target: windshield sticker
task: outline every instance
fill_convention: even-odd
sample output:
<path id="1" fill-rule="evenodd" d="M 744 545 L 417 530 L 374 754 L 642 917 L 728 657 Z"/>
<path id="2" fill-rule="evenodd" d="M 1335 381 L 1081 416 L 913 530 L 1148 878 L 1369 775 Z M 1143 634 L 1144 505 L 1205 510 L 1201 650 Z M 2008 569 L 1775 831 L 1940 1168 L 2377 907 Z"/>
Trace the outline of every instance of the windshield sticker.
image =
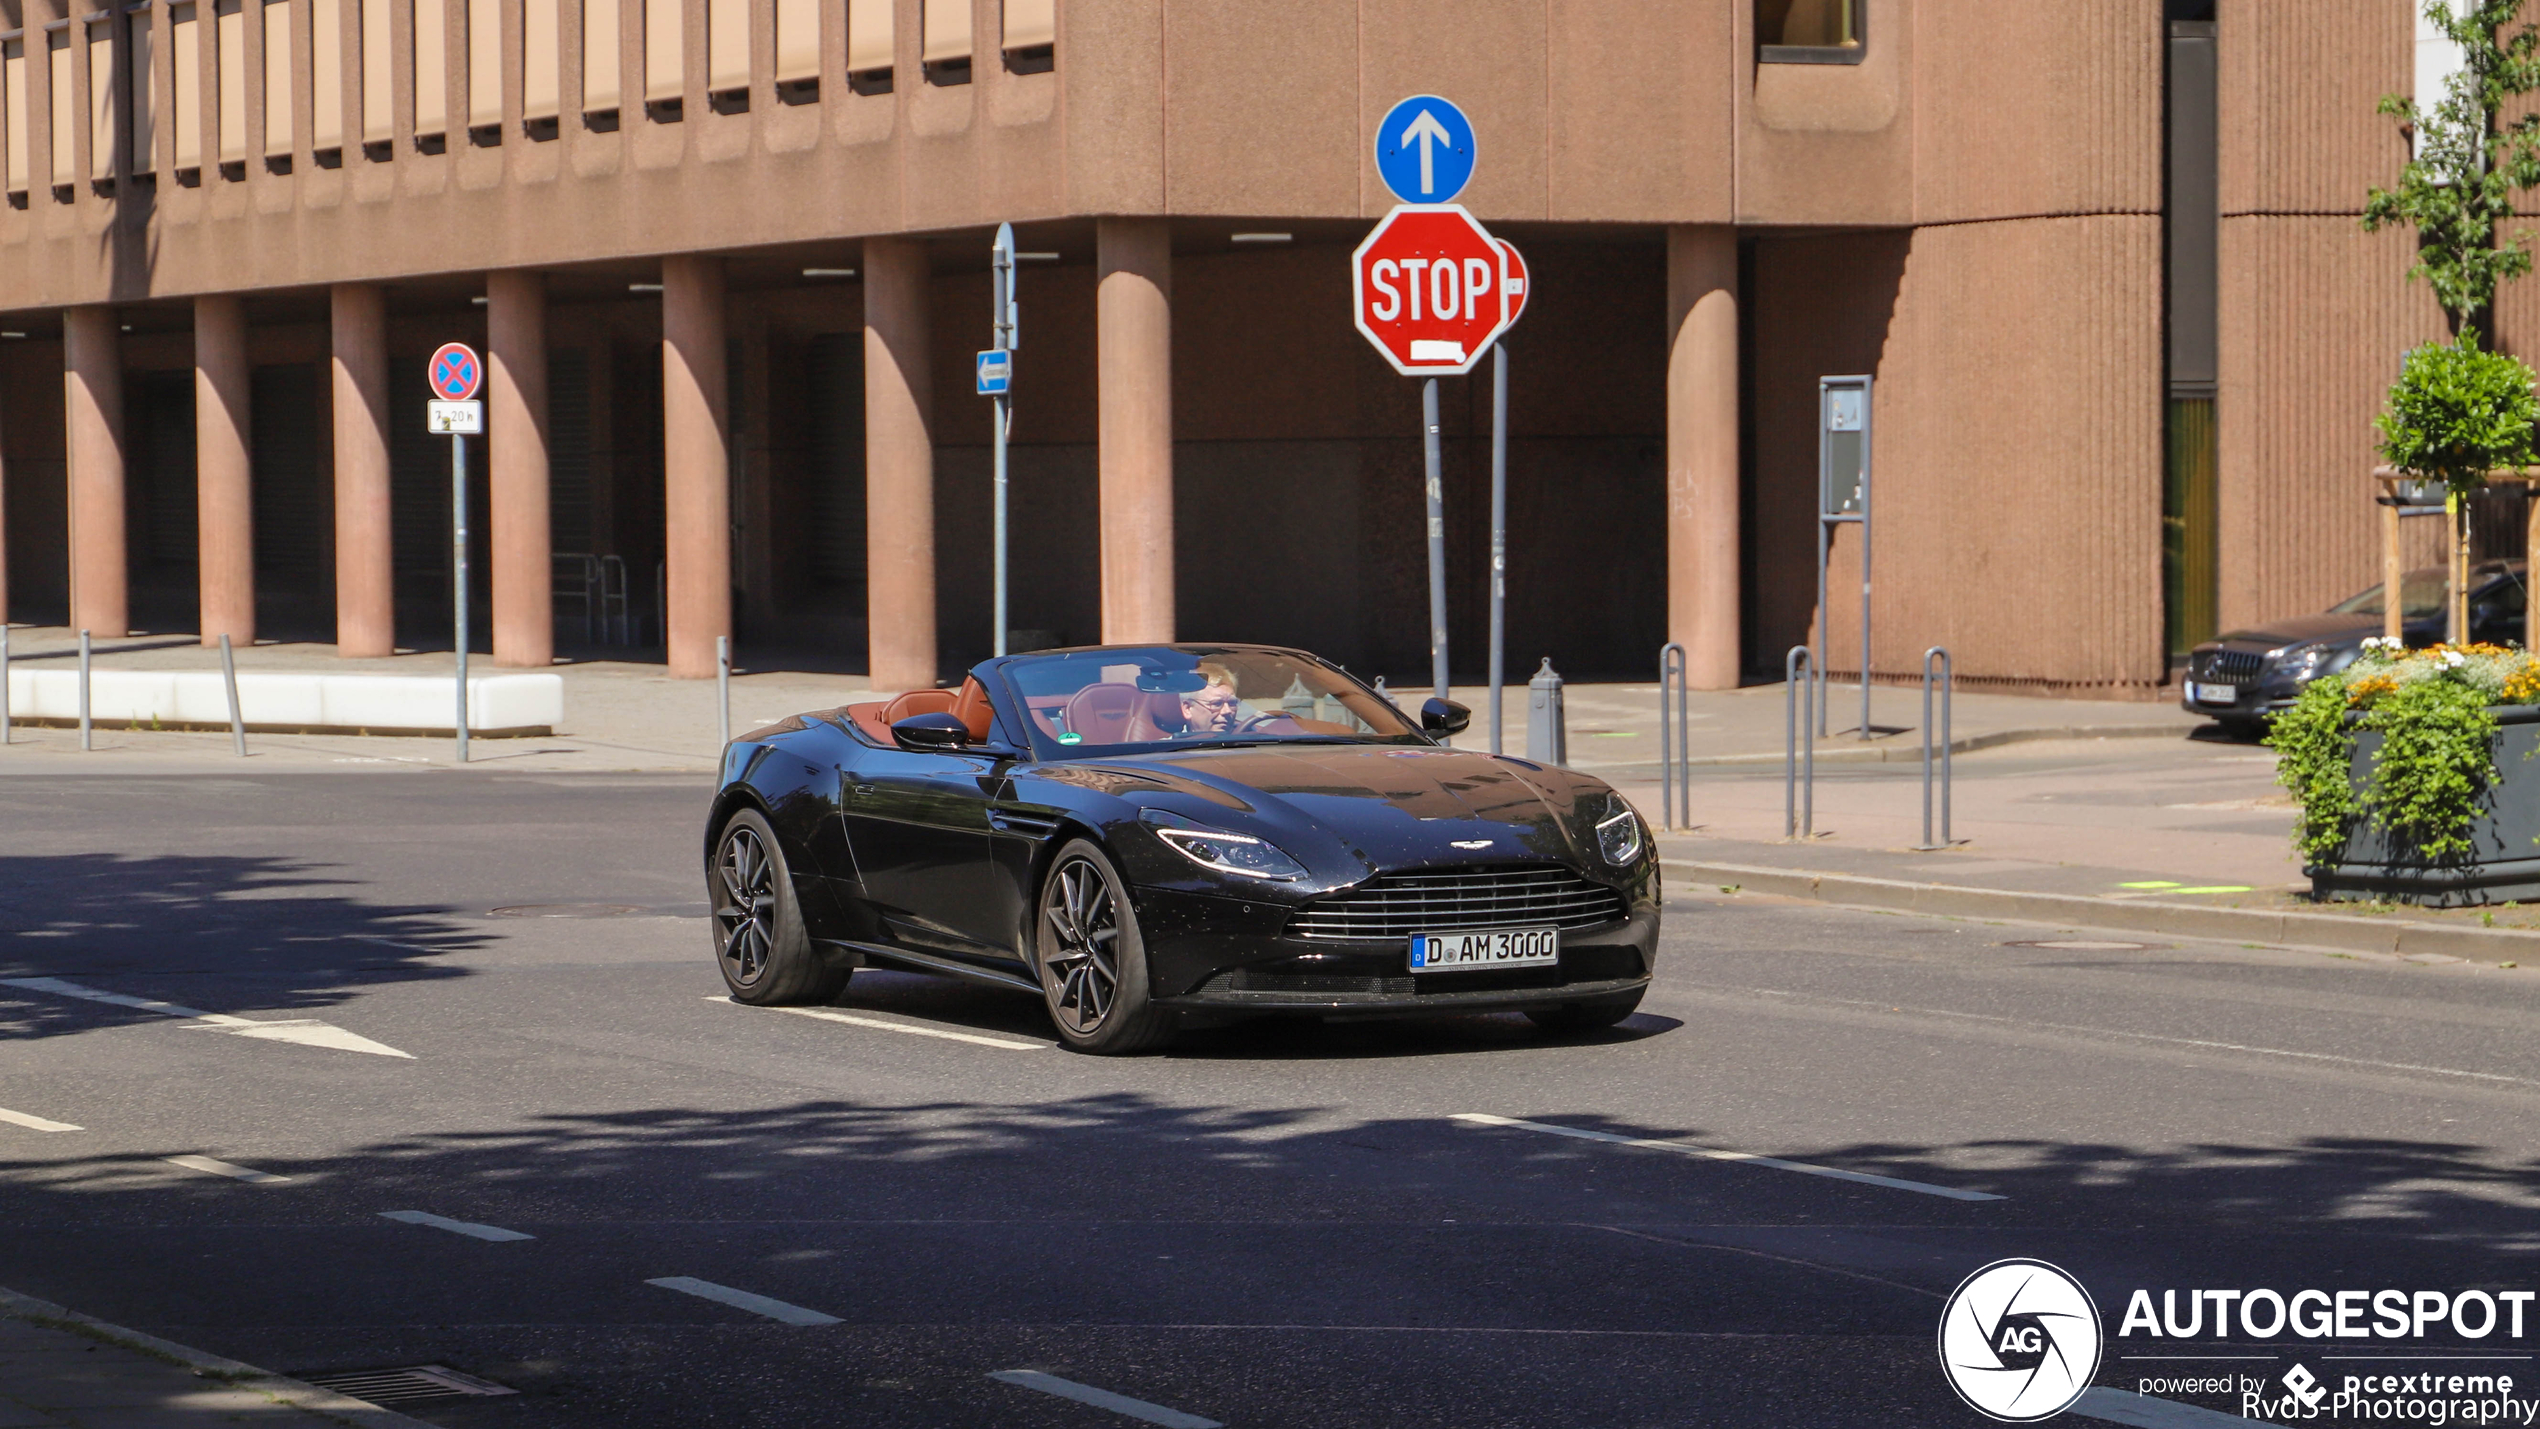
<path id="1" fill-rule="evenodd" d="M 1082 742 L 1083 736 L 1079 733 L 1070 731 L 1059 734 L 1056 740 L 1063 745 L 1075 745 Z"/>

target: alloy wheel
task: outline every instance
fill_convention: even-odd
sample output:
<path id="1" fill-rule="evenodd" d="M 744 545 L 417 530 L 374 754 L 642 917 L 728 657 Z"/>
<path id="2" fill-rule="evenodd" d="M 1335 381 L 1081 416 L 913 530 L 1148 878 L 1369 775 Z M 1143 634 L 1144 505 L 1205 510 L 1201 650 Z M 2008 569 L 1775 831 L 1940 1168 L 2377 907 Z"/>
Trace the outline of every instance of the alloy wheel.
<path id="1" fill-rule="evenodd" d="M 740 824 L 727 833 L 716 864 L 720 896 L 715 912 L 721 939 L 721 955 L 734 982 L 744 987 L 756 982 L 766 968 L 773 945 L 773 921 L 776 905 L 773 861 L 755 830 Z"/>
<path id="2" fill-rule="evenodd" d="M 1055 944 L 1044 953 L 1044 978 L 1054 1014 L 1079 1035 L 1098 1030 L 1110 1013 L 1118 992 L 1119 913 L 1110 886 L 1101 869 L 1089 860 L 1078 856 L 1059 867 L 1045 892 L 1043 913 Z"/>

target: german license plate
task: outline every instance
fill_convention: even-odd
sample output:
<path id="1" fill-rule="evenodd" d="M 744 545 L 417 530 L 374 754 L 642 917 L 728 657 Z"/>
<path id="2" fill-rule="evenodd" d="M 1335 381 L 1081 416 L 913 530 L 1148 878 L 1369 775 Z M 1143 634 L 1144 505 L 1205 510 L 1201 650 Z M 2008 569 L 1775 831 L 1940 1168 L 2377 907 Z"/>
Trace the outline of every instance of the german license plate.
<path id="1" fill-rule="evenodd" d="M 1558 931 L 1539 929 L 1413 935 L 1409 945 L 1409 969 L 1414 973 L 1470 970 L 1555 964 L 1558 960 Z"/>
<path id="2" fill-rule="evenodd" d="M 2228 704 L 2236 703 L 2240 693 L 2239 687 L 2234 685 L 2190 682 L 2187 691 L 2190 700 L 2199 703 Z"/>

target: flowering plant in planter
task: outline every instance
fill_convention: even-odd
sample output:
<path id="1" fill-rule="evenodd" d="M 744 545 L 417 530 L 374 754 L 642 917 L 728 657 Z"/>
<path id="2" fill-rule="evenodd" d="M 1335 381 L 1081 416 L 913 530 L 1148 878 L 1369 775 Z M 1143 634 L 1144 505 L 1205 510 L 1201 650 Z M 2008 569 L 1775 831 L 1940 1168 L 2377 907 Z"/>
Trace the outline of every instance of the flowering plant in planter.
<path id="1" fill-rule="evenodd" d="M 2292 791 L 2300 808 L 2293 839 L 2309 864 L 2323 862 L 2342 846 L 2358 821 L 2366 821 L 2411 845 L 2428 859 L 2459 858 L 2473 852 L 2469 832 L 2486 788 L 2498 778 L 2494 758 L 2498 706 L 2540 704 L 2540 660 L 2527 651 L 2485 644 L 2408 651 L 2396 640 L 2375 637 L 2347 670 L 2318 678 L 2303 688 L 2293 707 L 2278 715 L 2266 742 L 2279 753 L 2278 781 Z M 2381 736 L 2361 788 L 2353 775 L 2355 737 L 2367 729 Z"/>

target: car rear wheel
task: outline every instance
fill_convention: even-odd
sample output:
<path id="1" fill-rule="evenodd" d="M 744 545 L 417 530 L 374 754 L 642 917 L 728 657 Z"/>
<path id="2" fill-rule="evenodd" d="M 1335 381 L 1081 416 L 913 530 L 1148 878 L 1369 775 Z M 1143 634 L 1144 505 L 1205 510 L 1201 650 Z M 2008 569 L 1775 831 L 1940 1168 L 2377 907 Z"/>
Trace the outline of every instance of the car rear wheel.
<path id="1" fill-rule="evenodd" d="M 1636 990 L 1627 994 L 1549 1008 L 1530 1010 L 1524 1014 L 1541 1029 L 1555 1033 L 1573 1033 L 1605 1029 L 1616 1025 L 1633 1014 L 1642 1000 L 1643 990 Z"/>
<path id="2" fill-rule="evenodd" d="M 733 1001 L 756 1005 L 826 1001 L 844 987 L 849 972 L 824 965 L 807 935 L 781 843 L 763 814 L 744 807 L 726 821 L 707 872 L 719 966 Z"/>
<path id="3" fill-rule="evenodd" d="M 1136 915 L 1123 882 L 1102 850 L 1086 840 L 1067 843 L 1051 864 L 1040 894 L 1036 927 L 1036 959 L 1048 1009 L 1062 1041 L 1075 1050 L 1102 1055 L 1122 1055 L 1148 1050 L 1166 1041 L 1173 1030 L 1172 1013 L 1153 1005 Z"/>

